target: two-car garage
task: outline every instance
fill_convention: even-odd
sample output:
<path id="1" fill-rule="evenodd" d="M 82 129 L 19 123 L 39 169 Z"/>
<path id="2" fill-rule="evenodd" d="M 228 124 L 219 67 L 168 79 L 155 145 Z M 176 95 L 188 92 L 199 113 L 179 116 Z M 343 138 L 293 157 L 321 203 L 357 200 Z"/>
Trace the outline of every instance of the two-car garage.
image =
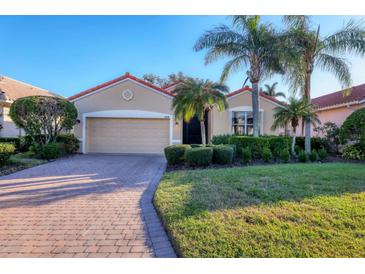
<path id="1" fill-rule="evenodd" d="M 86 127 L 87 137 L 86 152 L 91 153 L 161 153 L 165 147 L 169 145 L 169 119 L 152 119 L 130 118 L 87 118 L 86 123 L 87 123 Z"/>

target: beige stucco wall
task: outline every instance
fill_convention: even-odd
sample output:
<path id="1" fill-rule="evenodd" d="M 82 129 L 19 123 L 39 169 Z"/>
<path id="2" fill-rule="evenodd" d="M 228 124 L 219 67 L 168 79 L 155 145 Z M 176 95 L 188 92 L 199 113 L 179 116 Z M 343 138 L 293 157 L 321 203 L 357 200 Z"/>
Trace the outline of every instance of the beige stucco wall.
<path id="1" fill-rule="evenodd" d="M 2 106 L 0 106 L 0 113 L 3 115 L 0 115 L 0 124 L 2 125 L 2 129 L 0 129 L 0 137 L 15 137 L 19 136 L 20 131 L 19 130 L 11 119 L 11 118 L 9 115 L 9 113 L 10 107 Z"/>
<path id="2" fill-rule="evenodd" d="M 227 98 L 229 106 L 227 110 L 223 112 L 218 112 L 216 108 L 211 111 L 212 118 L 211 136 L 222 134 L 226 134 L 231 133 L 231 120 L 230 109 L 240 107 L 245 107 L 252 108 L 252 103 L 251 92 L 246 91 L 237 95 Z M 273 121 L 274 108 L 280 105 L 273 103 L 266 98 L 260 97 L 259 108 L 263 110 L 262 115 L 263 122 L 261 126 L 261 133 L 267 135 L 278 135 L 284 133 L 284 129 L 279 129 L 272 132 L 271 128 Z"/>
<path id="3" fill-rule="evenodd" d="M 158 91 L 156 91 L 130 80 L 125 81 L 95 93 L 80 99 L 76 99 L 74 103 L 78 111 L 78 118 L 81 123 L 74 127 L 74 132 L 77 137 L 81 139 L 82 138 L 82 115 L 85 113 L 101 111 L 120 110 L 139 110 L 163 113 L 171 115 L 173 114 L 172 105 L 172 97 L 163 94 Z M 176 123 L 174 120 L 173 127 L 173 139 L 176 144 L 178 140 L 182 140 L 182 122 Z M 129 101 L 124 100 L 122 97 L 122 92 L 127 89 L 130 89 L 133 93 L 133 98 Z"/>

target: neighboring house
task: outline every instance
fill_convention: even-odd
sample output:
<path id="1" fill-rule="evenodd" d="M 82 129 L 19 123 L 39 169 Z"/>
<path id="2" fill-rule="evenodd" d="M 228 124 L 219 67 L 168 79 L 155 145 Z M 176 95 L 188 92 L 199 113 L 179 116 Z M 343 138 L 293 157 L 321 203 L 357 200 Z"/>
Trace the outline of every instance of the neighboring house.
<path id="1" fill-rule="evenodd" d="M 312 103 L 315 105 L 317 114 L 322 124 L 329 122 L 333 122 L 339 126 L 343 125 L 342 124 L 351 113 L 358 109 L 365 107 L 365 84 L 352 87 L 351 93 L 347 94 L 343 91 L 336 92 L 325 95 L 312 99 Z"/>
<path id="2" fill-rule="evenodd" d="M 125 75 L 67 98 L 77 106 L 79 123 L 74 127 L 74 133 L 82 142 L 82 153 L 163 153 L 163 148 L 171 144 L 188 143 L 198 143 L 200 139 L 200 128 L 194 120 L 188 124 L 182 121 L 175 120 L 172 108 L 172 101 L 174 97 L 172 85 L 164 89 L 126 73 Z M 229 109 L 219 114 L 215 109 L 208 113 L 206 121 L 207 129 L 207 140 L 211 139 L 213 135 L 232 133 L 243 133 L 250 134 L 252 130 L 252 119 L 251 92 L 250 88 L 246 87 L 227 95 Z M 283 103 L 263 94 L 260 98 L 261 128 L 261 134 L 279 134 L 281 131 L 273 132 L 270 129 L 273 117 L 273 109 Z"/>
<path id="3" fill-rule="evenodd" d="M 55 94 L 48 91 L 14 79 L 4 76 L 0 76 L 0 137 L 15 137 L 21 135 L 21 131 L 15 125 L 12 121 L 9 115 L 10 105 L 17 99 L 23 97 L 35 95 L 52 96 L 59 96 Z"/>

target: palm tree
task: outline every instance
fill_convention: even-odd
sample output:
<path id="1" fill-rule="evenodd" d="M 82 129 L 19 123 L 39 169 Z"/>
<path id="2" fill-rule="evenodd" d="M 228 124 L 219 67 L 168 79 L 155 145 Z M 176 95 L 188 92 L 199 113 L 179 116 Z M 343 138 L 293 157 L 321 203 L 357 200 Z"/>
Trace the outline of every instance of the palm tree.
<path id="1" fill-rule="evenodd" d="M 314 69 L 318 66 L 321 70 L 333 73 L 345 89 L 350 88 L 352 83 L 349 65 L 344 57 L 346 53 L 355 53 L 364 56 L 365 52 L 365 30 L 362 24 L 357 24 L 352 21 L 348 22 L 343 28 L 330 35 L 324 36 L 320 36 L 320 26 L 314 29 L 311 28 L 310 19 L 308 16 L 284 16 L 284 22 L 287 26 L 286 38 L 283 47 L 286 59 L 287 79 L 290 83 L 293 90 L 300 90 L 304 97 L 309 101 L 311 100 L 311 80 Z M 311 124 L 308 119 L 304 119 L 305 125 L 305 149 L 308 154 L 311 150 Z"/>
<path id="2" fill-rule="evenodd" d="M 185 122 L 190 122 L 191 119 L 196 116 L 200 122 L 202 144 L 206 145 L 205 126 L 205 113 L 216 106 L 218 111 L 224 111 L 228 106 L 225 95 L 229 90 L 227 86 L 207 80 L 203 80 L 190 78 L 187 78 L 181 85 L 177 86 L 174 91 L 176 95 L 173 100 L 173 107 L 176 119 L 184 119 Z"/>
<path id="3" fill-rule="evenodd" d="M 263 85 L 265 86 L 265 90 L 262 90 L 263 93 L 267 95 L 275 98 L 276 97 L 281 97 L 286 98 L 286 95 L 282 92 L 276 92 L 276 89 L 278 82 L 276 82 L 271 85 L 267 84 Z"/>
<path id="4" fill-rule="evenodd" d="M 209 31 L 207 31 L 199 38 L 194 47 L 194 51 L 199 51 L 204 49 L 208 49 L 205 59 L 205 63 L 208 64 L 222 57 L 227 57 L 231 58 L 225 65 L 220 78 L 223 83 L 232 72 L 248 67 L 249 71 L 247 73 L 249 79 L 252 85 L 252 97 L 253 117 L 254 137 L 259 136 L 259 82 L 274 73 L 278 72 L 282 72 L 279 61 L 279 40 L 273 27 L 269 24 L 260 23 L 260 16 L 232 16 L 232 28 L 225 25 L 219 26 Z M 246 79 L 246 68 L 244 74 Z"/>
<path id="5" fill-rule="evenodd" d="M 292 141 L 291 152 L 295 157 L 296 128 L 298 127 L 300 119 L 303 117 L 308 117 L 309 120 L 313 125 L 320 124 L 320 120 L 319 120 L 317 115 L 314 110 L 313 106 L 308 102 L 306 98 L 303 98 L 299 100 L 294 97 L 290 97 L 288 103 L 283 107 L 276 107 L 274 110 L 274 121 L 272 126 L 272 130 L 276 130 L 278 128 L 285 128 L 286 125 L 290 124 L 292 128 Z"/>

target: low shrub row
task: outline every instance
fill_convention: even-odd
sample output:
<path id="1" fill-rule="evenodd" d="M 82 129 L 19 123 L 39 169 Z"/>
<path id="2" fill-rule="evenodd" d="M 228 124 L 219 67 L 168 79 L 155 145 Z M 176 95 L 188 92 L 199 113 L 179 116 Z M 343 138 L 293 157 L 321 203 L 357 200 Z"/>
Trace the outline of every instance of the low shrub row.
<path id="1" fill-rule="evenodd" d="M 4 165 L 9 159 L 11 155 L 15 153 L 15 145 L 11 143 L 0 143 L 0 167 Z"/>
<path id="2" fill-rule="evenodd" d="M 232 164 L 235 154 L 236 149 L 234 145 L 209 145 L 205 146 L 199 145 L 172 145 L 164 149 L 165 156 L 168 164 L 172 166 L 184 163 L 188 166 L 194 167 L 201 166 L 207 166 L 213 163 L 218 164 L 224 165 L 228 164 Z"/>

